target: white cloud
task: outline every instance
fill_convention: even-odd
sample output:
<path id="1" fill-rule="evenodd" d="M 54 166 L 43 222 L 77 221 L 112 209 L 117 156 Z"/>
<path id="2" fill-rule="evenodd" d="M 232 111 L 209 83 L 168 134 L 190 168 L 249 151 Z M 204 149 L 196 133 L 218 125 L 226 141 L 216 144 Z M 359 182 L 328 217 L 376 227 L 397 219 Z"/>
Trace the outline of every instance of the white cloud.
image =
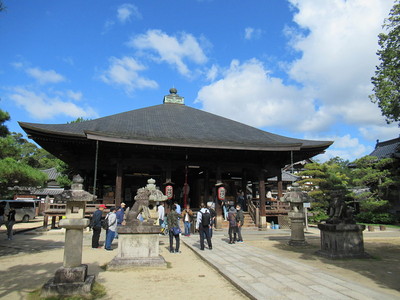
<path id="1" fill-rule="evenodd" d="M 400 136 L 400 128 L 396 125 L 398 124 L 385 125 L 381 125 L 365 124 L 365 125 L 359 128 L 359 130 L 361 134 L 365 139 L 370 141 L 374 141 L 378 139 L 381 141 L 389 140 Z"/>
<path id="2" fill-rule="evenodd" d="M 127 3 L 120 5 L 117 10 L 117 16 L 118 20 L 122 23 L 125 23 L 131 20 L 132 17 L 135 17 L 137 19 L 141 19 L 142 16 L 141 15 L 138 9 L 135 5 Z"/>
<path id="3" fill-rule="evenodd" d="M 208 69 L 206 73 L 206 77 L 208 81 L 213 81 L 217 78 L 219 71 L 219 67 L 217 65 L 213 64 L 211 67 L 211 68 Z"/>
<path id="4" fill-rule="evenodd" d="M 179 73 L 186 76 L 191 76 L 191 71 L 189 70 L 188 63 L 191 62 L 197 64 L 203 64 L 207 62 L 207 58 L 200 44 L 195 37 L 190 34 L 182 33 L 178 36 L 170 36 L 160 30 L 148 30 L 146 33 L 133 37 L 128 44 L 131 46 L 143 51 L 148 50 L 155 52 L 157 56 L 152 58 L 158 62 L 165 62 L 176 67 Z"/>
<path id="5" fill-rule="evenodd" d="M 82 92 L 75 92 L 71 90 L 68 90 L 66 93 L 69 98 L 74 100 L 77 101 L 81 100 L 83 95 L 82 96 Z"/>
<path id="6" fill-rule="evenodd" d="M 66 80 L 64 77 L 53 70 L 42 70 L 38 68 L 29 68 L 25 70 L 27 74 L 37 80 L 39 84 L 56 83 L 58 83 Z"/>
<path id="7" fill-rule="evenodd" d="M 378 47 L 377 36 L 382 30 L 381 26 L 394 1 L 380 0 L 352 0 L 348 1 L 342 0 L 319 1 L 305 0 L 289 0 L 298 10 L 294 17 L 294 21 L 302 28 L 308 31 L 306 36 L 292 30 L 291 44 L 296 50 L 301 52 L 301 56 L 298 60 L 294 61 L 288 71 L 291 77 L 308 88 L 312 88 L 315 95 L 332 114 L 339 114 L 346 123 L 358 123 L 371 122 L 378 123 L 383 122 L 379 110 L 371 105 L 368 95 L 372 93 L 370 78 L 374 75 L 375 66 L 378 62 L 376 51 Z"/>
<path id="8" fill-rule="evenodd" d="M 33 118 L 41 120 L 50 119 L 55 119 L 56 117 L 61 115 L 76 118 L 80 117 L 87 118 L 98 117 L 98 116 L 94 109 L 90 107 L 80 107 L 73 103 L 68 101 L 64 101 L 58 96 L 50 96 L 42 92 L 40 93 L 26 89 L 26 88 L 17 87 L 13 89 L 13 93 L 9 97 L 19 106 L 26 110 Z"/>
<path id="9" fill-rule="evenodd" d="M 120 59 L 115 57 L 110 57 L 110 65 L 108 70 L 104 71 L 100 77 L 103 82 L 113 85 L 120 86 L 128 93 L 132 92 L 137 89 L 153 88 L 157 88 L 158 86 L 157 82 L 153 80 L 147 79 L 139 75 L 139 71 L 143 71 L 147 68 L 145 66 L 137 62 L 134 58 L 126 56 Z"/>
<path id="10" fill-rule="evenodd" d="M 247 40 L 257 39 L 260 38 L 263 32 L 261 29 L 257 29 L 250 27 L 246 27 L 248 28 L 245 28 L 244 38 Z"/>
<path id="11" fill-rule="evenodd" d="M 335 157 L 339 157 L 345 160 L 353 161 L 358 158 L 367 155 L 373 151 L 373 147 L 368 147 L 361 143 L 358 138 L 351 137 L 349 134 L 342 136 L 334 136 L 324 137 L 312 135 L 306 137 L 307 139 L 320 140 L 329 140 L 334 142 L 326 151 L 326 152 L 315 157 L 316 160 L 323 162 Z"/>
<path id="12" fill-rule="evenodd" d="M 206 79 L 215 80 L 200 90 L 196 100 L 202 103 L 205 110 L 258 127 L 268 127 L 281 128 L 293 132 L 335 132 L 335 138 L 355 145 L 341 148 L 332 145 L 326 155 L 340 154 L 344 159 L 359 155 L 366 155 L 372 150 L 362 144 L 360 140 L 354 137 L 340 137 L 341 132 L 346 126 L 361 139 L 363 134 L 375 128 L 376 134 L 394 134 L 394 129 L 388 129 L 378 107 L 369 100 L 368 95 L 372 93 L 370 78 L 374 73 L 375 65 L 379 62 L 376 53 L 378 46 L 378 35 L 382 30 L 383 21 L 393 4 L 393 0 L 346 0 L 315 1 L 311 0 L 289 0 L 296 7 L 294 20 L 300 28 L 286 28 L 290 46 L 301 54 L 294 62 L 276 62 L 281 65 L 285 65 L 290 79 L 296 81 L 298 85 L 291 85 L 273 76 L 260 61 L 253 59 L 243 63 L 233 60 L 230 65 L 223 73 L 212 67 Z M 250 38 L 254 31 L 252 27 L 247 29 L 247 33 Z"/>
<path id="13" fill-rule="evenodd" d="M 286 86 L 281 79 L 270 76 L 268 72 L 260 61 L 253 59 L 242 64 L 236 60 L 232 61 L 230 66 L 223 74 L 223 78 L 208 85 L 203 87 L 198 93 L 196 101 L 202 103 L 205 110 L 257 127 L 272 126 L 301 131 L 307 131 L 326 126 L 328 126 L 332 120 L 328 113 L 323 110 L 316 111 L 312 98 L 308 96 L 306 91 L 300 89 L 294 86 Z"/>

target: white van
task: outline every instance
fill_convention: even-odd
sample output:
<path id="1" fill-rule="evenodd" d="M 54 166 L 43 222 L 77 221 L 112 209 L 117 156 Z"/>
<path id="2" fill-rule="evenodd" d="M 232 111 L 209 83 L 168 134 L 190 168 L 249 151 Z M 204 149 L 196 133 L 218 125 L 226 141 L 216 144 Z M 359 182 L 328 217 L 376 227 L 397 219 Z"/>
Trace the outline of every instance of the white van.
<path id="1" fill-rule="evenodd" d="M 16 212 L 15 218 L 17 223 L 18 222 L 20 221 L 25 222 L 29 222 L 29 220 L 31 220 L 35 218 L 36 212 L 36 201 L 34 200 L 0 200 L 0 204 L 6 205 L 5 206 L 5 210 L 7 214 L 9 208 L 14 208 Z M 5 220 L 7 219 L 5 216 Z"/>

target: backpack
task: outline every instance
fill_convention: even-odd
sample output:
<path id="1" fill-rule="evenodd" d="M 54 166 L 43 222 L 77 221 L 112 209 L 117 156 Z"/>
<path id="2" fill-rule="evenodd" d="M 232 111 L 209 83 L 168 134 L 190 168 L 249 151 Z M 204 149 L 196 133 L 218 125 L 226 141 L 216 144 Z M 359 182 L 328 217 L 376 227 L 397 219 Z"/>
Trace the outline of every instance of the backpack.
<path id="1" fill-rule="evenodd" d="M 229 213 L 228 217 L 229 221 L 229 225 L 232 227 L 236 227 L 237 225 L 236 214 L 232 213 Z"/>
<path id="2" fill-rule="evenodd" d="M 207 209 L 203 214 L 202 212 L 202 216 L 201 225 L 204 227 L 209 226 L 211 223 L 211 215 L 209 211 Z"/>
<path id="3" fill-rule="evenodd" d="M 101 224 L 103 229 L 106 230 L 110 229 L 109 228 L 108 219 L 108 215 L 107 215 L 104 220 L 102 220 Z"/>

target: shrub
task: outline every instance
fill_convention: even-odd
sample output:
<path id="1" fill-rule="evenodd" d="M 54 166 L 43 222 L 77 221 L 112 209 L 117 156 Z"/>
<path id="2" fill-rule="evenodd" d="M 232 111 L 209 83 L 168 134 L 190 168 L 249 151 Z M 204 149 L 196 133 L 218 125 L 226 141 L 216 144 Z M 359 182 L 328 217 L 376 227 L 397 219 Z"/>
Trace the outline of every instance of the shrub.
<path id="1" fill-rule="evenodd" d="M 365 223 L 380 224 L 391 224 L 395 223 L 396 219 L 394 215 L 390 213 L 381 213 L 365 212 L 361 212 L 356 216 L 356 220 L 359 222 Z"/>

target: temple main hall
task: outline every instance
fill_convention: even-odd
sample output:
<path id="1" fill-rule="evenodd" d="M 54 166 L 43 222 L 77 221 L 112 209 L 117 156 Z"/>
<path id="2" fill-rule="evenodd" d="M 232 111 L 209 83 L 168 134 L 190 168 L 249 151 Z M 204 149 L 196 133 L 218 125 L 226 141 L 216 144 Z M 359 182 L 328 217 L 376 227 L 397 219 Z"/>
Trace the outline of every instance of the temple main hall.
<path id="1" fill-rule="evenodd" d="M 271 133 L 213 114 L 185 105 L 183 97 L 179 96 L 176 89 L 172 88 L 169 95 L 164 96 L 162 104 L 129 111 L 88 121 L 64 124 L 43 124 L 20 122 L 20 125 L 30 138 L 46 150 L 65 162 L 85 179 L 85 189 L 97 195 L 99 203 L 113 203 L 118 206 L 122 202 L 131 205 L 138 188 L 145 186 L 149 178 L 156 179 L 156 185 L 163 189 L 166 185 L 173 186 L 173 199 L 181 204 L 190 203 L 192 207 L 198 207 L 200 203 L 215 199 L 215 187 L 221 184 L 225 186 L 227 199 L 235 199 L 238 189 L 246 193 L 246 186 L 250 183 L 256 184 L 261 203 L 265 202 L 265 179 L 277 176 L 279 185 L 281 178 L 281 169 L 288 164 L 310 158 L 323 152 L 333 143 L 329 141 L 317 141 L 291 138 Z"/>

